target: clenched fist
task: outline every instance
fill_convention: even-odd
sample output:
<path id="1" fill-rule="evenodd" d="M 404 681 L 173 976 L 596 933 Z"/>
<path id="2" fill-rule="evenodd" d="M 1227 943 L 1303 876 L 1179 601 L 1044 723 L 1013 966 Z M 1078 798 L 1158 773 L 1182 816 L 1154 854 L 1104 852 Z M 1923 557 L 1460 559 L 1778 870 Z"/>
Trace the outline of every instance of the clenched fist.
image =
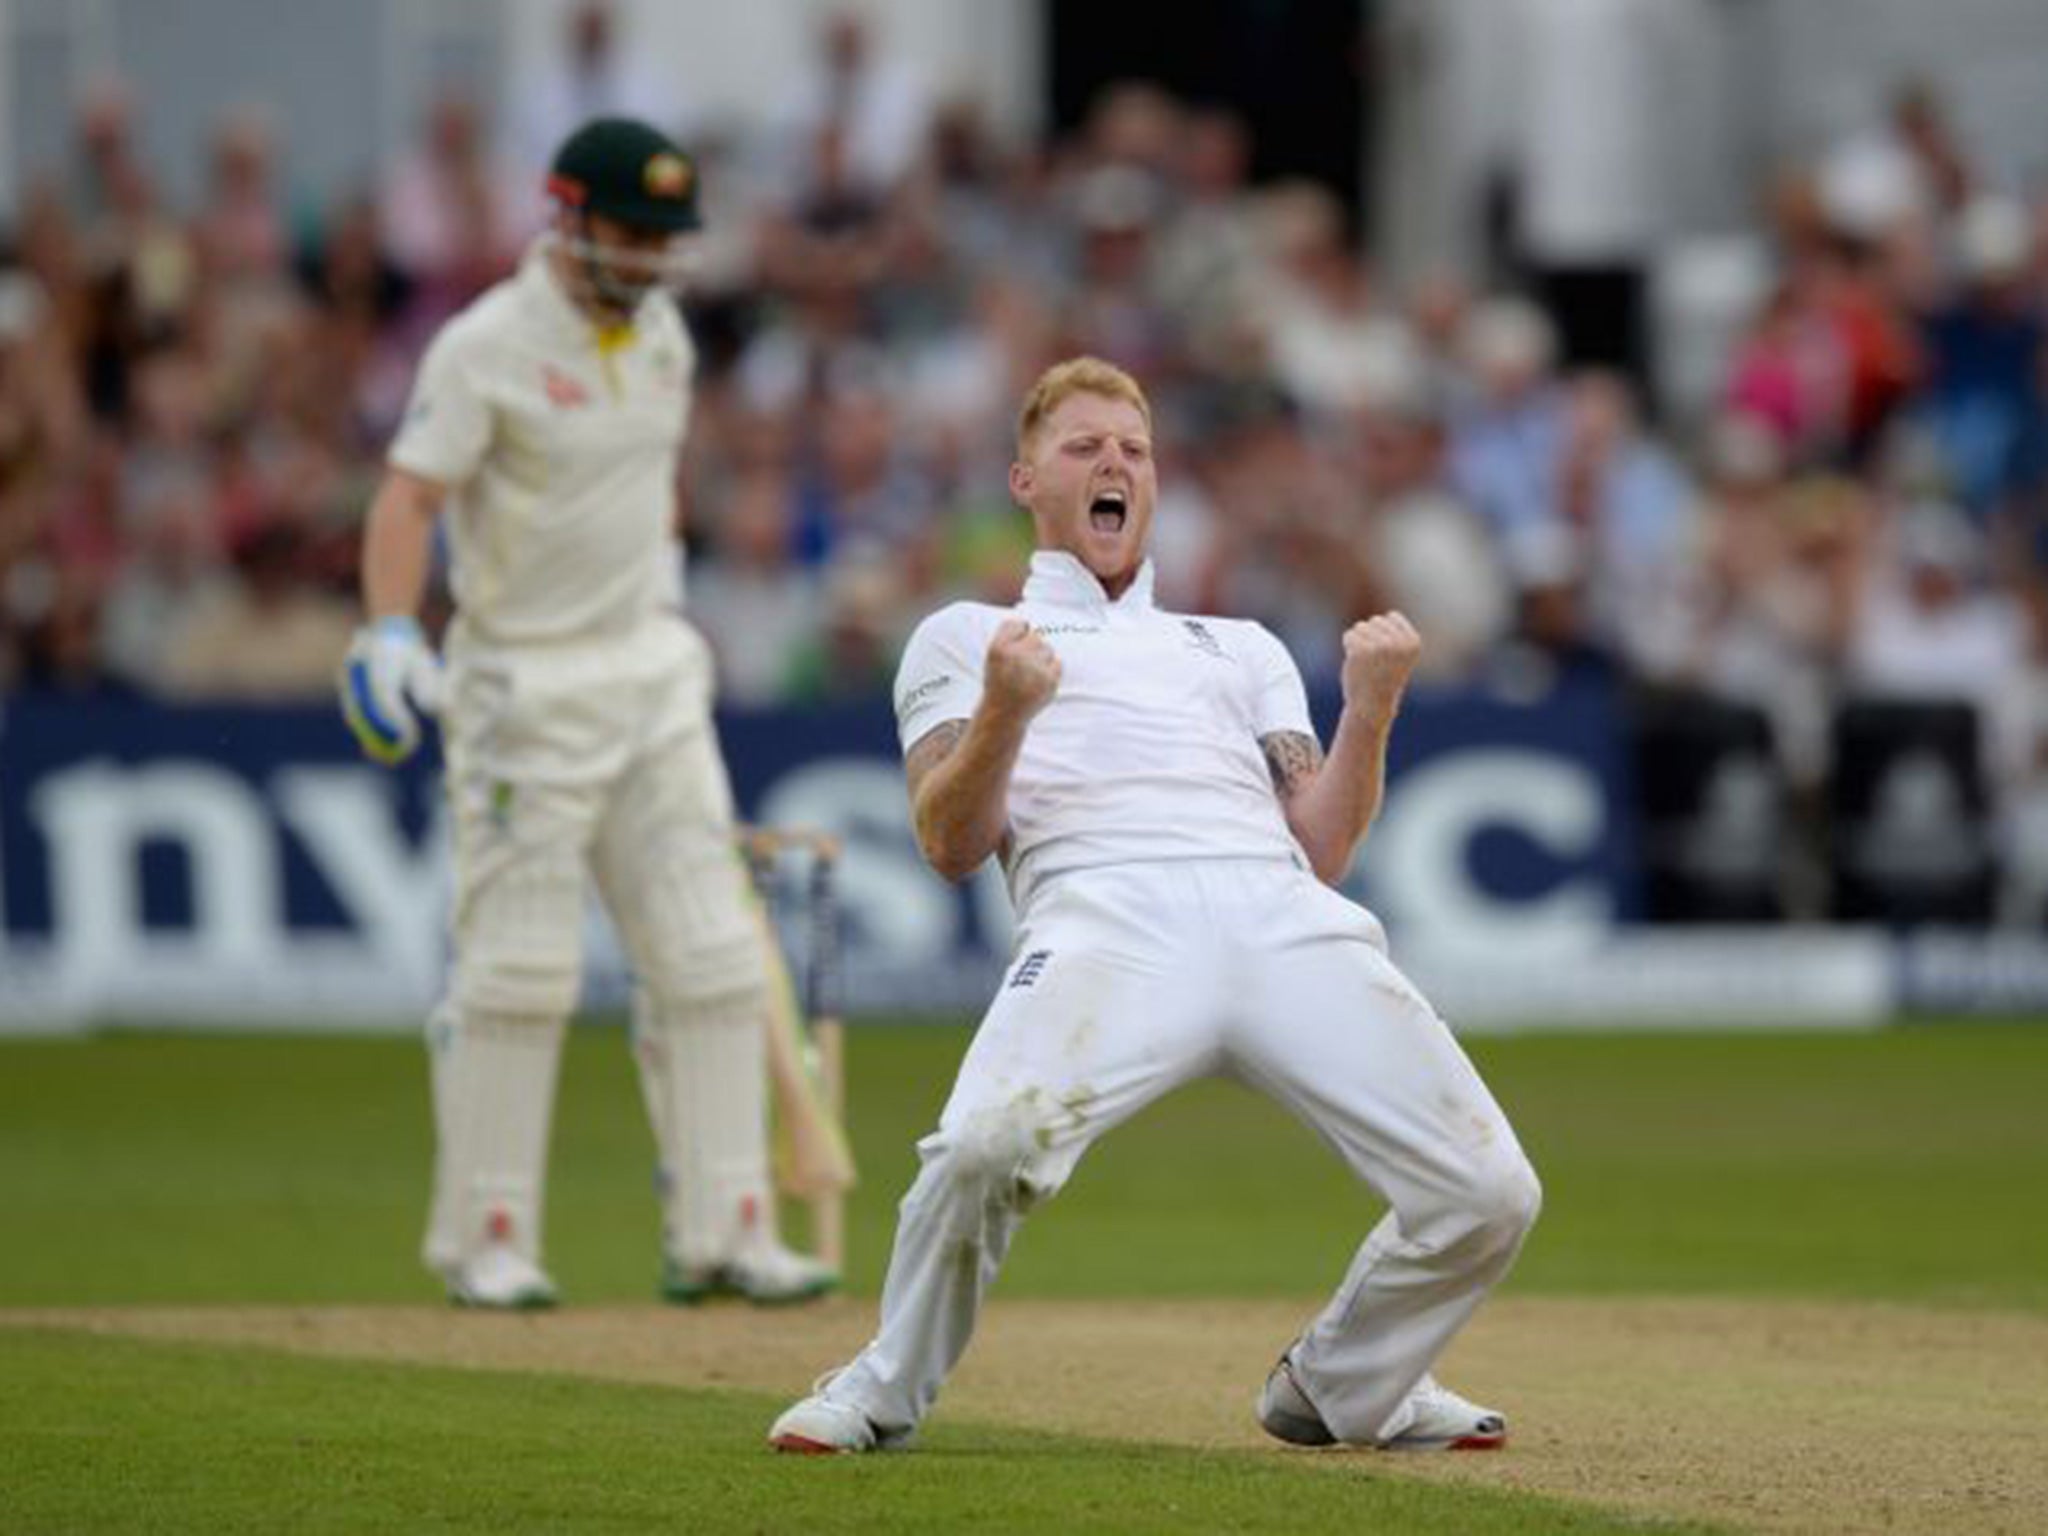
<path id="1" fill-rule="evenodd" d="M 1378 722 L 1391 721 L 1398 709 L 1403 690 L 1421 651 L 1422 640 L 1413 625 L 1399 611 L 1377 615 L 1349 626 L 1342 638 L 1343 660 L 1341 677 L 1344 708 Z"/>
<path id="2" fill-rule="evenodd" d="M 1061 677 L 1061 663 L 1049 643 L 1022 618 L 1005 619 L 992 638 L 986 657 L 983 681 L 984 697 L 993 707 L 1026 721 L 1051 701 Z"/>

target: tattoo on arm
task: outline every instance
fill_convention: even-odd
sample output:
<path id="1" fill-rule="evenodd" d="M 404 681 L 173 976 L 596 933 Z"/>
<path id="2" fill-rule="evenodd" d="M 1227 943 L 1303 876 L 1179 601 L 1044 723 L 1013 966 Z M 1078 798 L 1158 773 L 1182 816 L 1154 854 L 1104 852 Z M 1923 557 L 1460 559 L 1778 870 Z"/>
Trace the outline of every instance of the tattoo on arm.
<path id="1" fill-rule="evenodd" d="M 1297 732 L 1276 732 L 1259 738 L 1276 794 L 1284 805 L 1288 803 L 1299 790 L 1313 778 L 1323 761 L 1323 751 L 1313 736 Z"/>
<path id="2" fill-rule="evenodd" d="M 937 726 L 912 745 L 904 758 L 908 792 L 914 802 L 922 781 L 950 755 L 967 730 L 968 721 L 952 720 Z"/>

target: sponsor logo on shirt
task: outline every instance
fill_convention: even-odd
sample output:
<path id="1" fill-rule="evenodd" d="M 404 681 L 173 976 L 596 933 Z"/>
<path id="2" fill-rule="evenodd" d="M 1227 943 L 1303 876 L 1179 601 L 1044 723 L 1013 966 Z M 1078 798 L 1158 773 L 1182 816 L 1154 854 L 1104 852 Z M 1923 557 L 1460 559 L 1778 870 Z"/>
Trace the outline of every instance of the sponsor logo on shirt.
<path id="1" fill-rule="evenodd" d="M 952 673 L 940 673 L 926 680 L 907 692 L 898 706 L 899 720 L 907 722 L 934 705 L 938 692 L 953 681 Z"/>
<path id="2" fill-rule="evenodd" d="M 1194 619 L 1183 619 L 1182 621 L 1190 645 L 1207 655 L 1224 660 L 1225 654 L 1220 643 L 1204 623 Z"/>
<path id="3" fill-rule="evenodd" d="M 1036 624 L 1032 626 L 1040 635 L 1075 634 L 1095 635 L 1103 632 L 1103 626 L 1078 623 L 1055 623 L 1053 624 Z"/>
<path id="4" fill-rule="evenodd" d="M 551 364 L 543 364 L 541 372 L 543 389 L 551 403 L 561 409 L 573 409 L 588 404 L 590 399 L 589 391 L 573 377 Z"/>

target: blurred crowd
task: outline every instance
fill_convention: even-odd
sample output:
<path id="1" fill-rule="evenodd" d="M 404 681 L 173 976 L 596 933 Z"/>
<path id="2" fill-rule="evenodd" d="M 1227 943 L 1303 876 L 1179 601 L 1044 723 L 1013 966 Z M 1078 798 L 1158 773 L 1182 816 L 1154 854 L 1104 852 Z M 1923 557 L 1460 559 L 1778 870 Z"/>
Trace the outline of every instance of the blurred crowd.
<path id="1" fill-rule="evenodd" d="M 1983 182 L 1930 94 L 1903 92 L 1889 121 L 1785 173 L 1758 201 L 1772 267 L 1709 402 L 1658 401 L 1649 369 L 1587 355 L 1511 268 L 1394 289 L 1376 280 L 1342 201 L 1309 181 L 1252 181 L 1255 124 L 1133 84 L 1104 91 L 1079 132 L 1047 143 L 1005 142 L 971 103 L 932 100 L 857 19 L 832 17 L 766 130 L 742 136 L 687 122 L 585 4 L 549 77 L 513 93 L 522 115 L 495 125 L 459 96 L 437 101 L 415 147 L 376 188 L 308 213 L 287 190 L 288 152 L 257 113 L 223 115 L 199 207 L 167 207 L 137 147 L 144 104 L 108 88 L 81 107 L 74 161 L 27 186 L 0 279 L 0 679 L 5 685 L 238 698 L 322 695 L 355 617 L 351 583 L 360 519 L 425 336 L 513 263 L 546 214 L 537 192 L 544 147 L 588 110 L 628 108 L 680 123 L 703 161 L 707 224 L 686 302 L 703 361 L 680 492 L 691 608 L 720 654 L 726 698 L 751 705 L 865 696 L 885 688 L 907 628 L 950 596 L 1012 597 L 1031 542 L 1004 491 L 1017 397 L 1049 359 L 1088 350 L 1132 368 L 1152 391 L 1164 488 L 1154 533 L 1161 599 L 1172 607 L 1258 617 L 1289 642 L 1313 682 L 1333 679 L 1344 622 L 1398 606 L 1423 629 L 1427 679 L 1535 692 L 1581 670 L 1758 705 L 1794 778 L 1824 773 L 1829 712 L 1845 695 L 1961 697 L 1979 706 L 1990 775 L 2011 793 L 2039 780 L 2048 635 L 2048 374 L 2048 213 Z"/>

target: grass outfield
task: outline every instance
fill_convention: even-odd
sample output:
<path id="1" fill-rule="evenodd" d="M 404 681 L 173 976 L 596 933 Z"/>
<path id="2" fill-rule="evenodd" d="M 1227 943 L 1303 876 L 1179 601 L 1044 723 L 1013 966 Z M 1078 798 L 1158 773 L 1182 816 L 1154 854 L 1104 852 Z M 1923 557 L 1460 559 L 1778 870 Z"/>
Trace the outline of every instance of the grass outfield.
<path id="1" fill-rule="evenodd" d="M 1380 1461 L 1048 1436 L 940 1414 L 920 1455 L 820 1466 L 766 1457 L 758 1437 L 777 1400 L 743 1392 L 333 1359 L 5 1327 L 0 1317 L 0 1527 L 10 1531 L 833 1529 L 1612 1531 L 1650 1528 L 1588 1505 L 1389 1475 Z M 1476 1041 L 1473 1052 L 1546 1178 L 1547 1211 L 1509 1288 L 1521 1296 L 1788 1296 L 2047 1314 L 2048 1029 L 1952 1025 L 1865 1036 L 1535 1036 Z M 429 1149 L 424 1055 L 409 1039 L 119 1036 L 0 1044 L 0 1307 L 427 1301 L 437 1292 L 414 1264 Z M 1307 1298 L 1331 1285 L 1376 1208 L 1314 1139 L 1264 1102 L 1225 1085 L 1178 1094 L 1106 1140 L 1020 1238 L 998 1296 Z M 560 1098 L 550 1204 L 552 1265 L 572 1302 L 645 1301 L 656 1265 L 649 1143 L 620 1032 L 600 1027 L 573 1038 Z M 958 1028 L 858 1028 L 850 1047 L 854 1131 L 865 1178 L 849 1216 L 857 1288 L 876 1287 L 895 1206 L 966 1038 Z M 1679 1426 L 1704 1404 L 1676 1379 L 1645 1404 Z M 1502 1468 L 1543 1467 L 1542 1423 Z"/>
<path id="2" fill-rule="evenodd" d="M 1524 1292 L 1800 1295 L 2047 1310 L 2048 1028 L 1947 1025 L 1860 1036 L 1549 1036 L 1478 1040 L 1472 1049 L 1547 1183 L 1545 1214 L 1511 1282 Z M 0 1044 L 0 1305 L 423 1300 L 436 1293 L 414 1262 L 431 1154 L 424 1057 L 415 1042 L 393 1038 L 116 1036 Z M 1003 1295 L 1304 1296 L 1332 1285 L 1377 1207 L 1315 1139 L 1260 1098 L 1213 1083 L 1172 1096 L 1097 1146 L 1059 1199 L 1024 1228 L 1003 1279 Z M 646 1299 L 657 1267 L 650 1143 L 620 1031 L 597 1027 L 572 1037 L 559 1104 L 549 1206 L 551 1266 L 572 1301 Z M 855 1289 L 877 1289 L 896 1204 L 914 1169 L 913 1142 L 935 1119 L 966 1036 L 958 1028 L 857 1027 L 850 1046 L 852 1124 L 864 1178 L 848 1213 Z"/>

